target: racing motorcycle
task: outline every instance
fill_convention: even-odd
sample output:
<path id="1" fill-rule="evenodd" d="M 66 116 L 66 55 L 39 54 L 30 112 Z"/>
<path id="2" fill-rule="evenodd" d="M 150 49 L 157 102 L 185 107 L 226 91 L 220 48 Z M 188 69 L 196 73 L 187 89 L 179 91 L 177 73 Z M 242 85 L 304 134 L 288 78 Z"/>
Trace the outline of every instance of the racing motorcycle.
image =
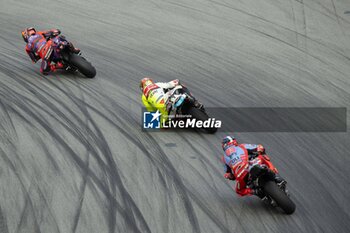
<path id="1" fill-rule="evenodd" d="M 192 119 L 203 121 L 211 121 L 203 105 L 196 102 L 192 96 L 184 86 L 179 84 L 170 91 L 168 100 L 167 100 L 166 104 L 169 115 L 173 116 L 173 120 L 183 120 L 187 118 Z M 196 129 L 202 130 L 208 133 L 212 134 L 216 132 L 217 128 L 212 125 L 214 124 L 209 124 L 209 127 L 205 127 L 203 126 Z"/>
<path id="2" fill-rule="evenodd" d="M 295 203 L 291 199 L 288 190 L 286 186 L 286 181 L 280 182 L 282 183 L 277 183 L 275 179 L 275 173 L 264 164 L 264 160 L 270 161 L 269 155 L 263 155 L 255 153 L 249 157 L 251 167 L 250 172 L 247 184 L 250 188 L 254 189 L 259 197 L 262 198 L 263 202 L 269 204 L 274 207 L 278 207 L 282 209 L 286 214 L 291 214 L 295 211 L 296 207 Z"/>
<path id="3" fill-rule="evenodd" d="M 88 78 L 94 78 L 96 74 L 96 69 L 83 57 L 82 57 L 80 53 L 78 54 L 73 53 L 72 48 L 69 41 L 66 40 L 64 36 L 60 35 L 49 39 L 48 43 L 51 43 L 54 49 L 54 52 L 52 61 L 56 63 L 60 62 L 64 65 L 64 69 L 65 69 L 72 72 L 78 71 Z"/>

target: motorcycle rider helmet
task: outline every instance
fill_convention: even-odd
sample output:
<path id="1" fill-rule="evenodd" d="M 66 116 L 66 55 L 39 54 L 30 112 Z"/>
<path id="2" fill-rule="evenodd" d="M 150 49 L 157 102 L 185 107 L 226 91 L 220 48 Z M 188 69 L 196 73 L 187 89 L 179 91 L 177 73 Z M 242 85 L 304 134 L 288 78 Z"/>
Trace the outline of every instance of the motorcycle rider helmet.
<path id="1" fill-rule="evenodd" d="M 140 89 L 143 91 L 145 87 L 149 86 L 150 85 L 154 84 L 154 81 L 150 78 L 148 77 L 143 78 L 140 82 Z"/>
<path id="2" fill-rule="evenodd" d="M 224 151 L 228 146 L 233 145 L 237 145 L 237 142 L 235 138 L 231 136 L 227 136 L 223 138 L 222 143 L 222 147 Z"/>
<path id="3" fill-rule="evenodd" d="M 34 27 L 30 27 L 26 28 L 26 29 L 22 31 L 22 37 L 27 44 L 28 42 L 28 38 L 31 36 L 36 34 L 36 31 Z"/>

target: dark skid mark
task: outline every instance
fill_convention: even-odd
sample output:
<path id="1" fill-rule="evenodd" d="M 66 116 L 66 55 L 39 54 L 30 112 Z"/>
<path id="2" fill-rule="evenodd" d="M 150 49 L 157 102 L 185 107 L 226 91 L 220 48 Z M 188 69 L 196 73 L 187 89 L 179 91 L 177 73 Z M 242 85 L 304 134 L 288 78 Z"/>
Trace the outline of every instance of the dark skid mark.
<path id="1" fill-rule="evenodd" d="M 177 144 L 175 143 L 166 143 L 165 146 L 168 147 L 177 147 Z"/>
<path id="2" fill-rule="evenodd" d="M 1 205 L 0 208 L 0 232 L 3 233 L 9 233 L 6 219 L 6 215 L 3 212 L 1 208 Z"/>

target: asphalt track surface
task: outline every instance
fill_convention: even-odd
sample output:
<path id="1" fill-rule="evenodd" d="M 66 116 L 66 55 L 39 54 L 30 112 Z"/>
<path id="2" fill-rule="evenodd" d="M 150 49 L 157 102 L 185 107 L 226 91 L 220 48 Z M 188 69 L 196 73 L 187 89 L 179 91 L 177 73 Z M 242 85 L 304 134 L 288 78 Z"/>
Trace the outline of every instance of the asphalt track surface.
<path id="1" fill-rule="evenodd" d="M 350 13 L 350 1 L 342 0 L 244 0 L 138 1 L 134 0 L 104 1 L 18 1 L 0 0 L 0 147 L 0 231 L 6 233 L 131 232 L 350 232 L 349 133 L 245 133 L 233 132 L 241 142 L 263 143 L 281 174 L 287 179 L 292 197 L 298 208 L 291 217 L 266 206 L 256 197 L 238 198 L 233 191 L 231 183 L 223 179 L 220 140 L 226 133 L 207 135 L 194 132 L 176 132 L 143 133 L 140 126 L 141 108 L 139 81 L 144 75 L 162 81 L 178 78 L 208 107 L 350 107 Z M 79 75 L 58 72 L 45 78 L 39 74 L 39 64 L 33 65 L 25 53 L 20 31 L 29 25 L 41 29 L 58 28 L 83 51 L 83 55 L 96 67 L 98 73 L 95 79 L 86 79 Z"/>

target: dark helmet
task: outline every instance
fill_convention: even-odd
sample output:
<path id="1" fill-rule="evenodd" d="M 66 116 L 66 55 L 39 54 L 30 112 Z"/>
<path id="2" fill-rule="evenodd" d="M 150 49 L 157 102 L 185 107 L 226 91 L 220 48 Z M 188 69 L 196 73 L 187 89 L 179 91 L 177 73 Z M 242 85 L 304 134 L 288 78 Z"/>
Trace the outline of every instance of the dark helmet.
<path id="1" fill-rule="evenodd" d="M 27 44 L 28 41 L 28 38 L 31 36 L 36 34 L 36 31 L 34 27 L 30 27 L 26 28 L 26 29 L 22 31 L 22 36 L 24 40 Z"/>

